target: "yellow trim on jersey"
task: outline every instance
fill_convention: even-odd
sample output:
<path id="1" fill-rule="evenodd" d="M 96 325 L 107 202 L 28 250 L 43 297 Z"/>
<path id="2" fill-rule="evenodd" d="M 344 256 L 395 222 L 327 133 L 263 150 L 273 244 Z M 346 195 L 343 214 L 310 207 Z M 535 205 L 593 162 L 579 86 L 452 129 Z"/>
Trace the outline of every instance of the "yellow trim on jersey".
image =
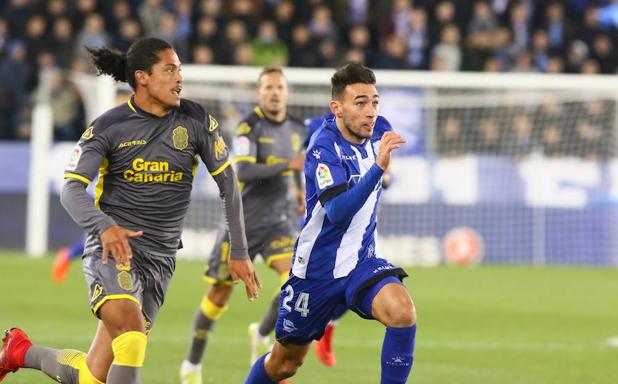
<path id="1" fill-rule="evenodd" d="M 194 181 L 197 173 L 197 172 L 199 164 L 199 156 L 197 153 L 194 157 L 194 163 L 192 167 L 192 171 L 193 179 Z"/>
<path id="2" fill-rule="evenodd" d="M 213 176 L 215 176 L 223 172 L 231 163 L 232 162 L 228 159 L 223 165 L 216 170 L 209 173 Z"/>
<path id="3" fill-rule="evenodd" d="M 217 305 L 210 300 L 207 296 L 203 296 L 203 298 L 200 307 L 203 314 L 208 318 L 215 321 L 218 320 L 228 309 L 230 307 L 226 305 L 222 307 Z"/>
<path id="4" fill-rule="evenodd" d="M 219 284 L 230 286 L 233 286 L 233 282 L 232 281 L 224 280 L 219 280 L 210 276 L 206 276 L 206 275 L 202 277 L 204 283 L 212 285 Z"/>
<path id="5" fill-rule="evenodd" d="M 100 198 L 103 193 L 104 183 L 104 177 L 109 173 L 108 169 L 109 163 L 109 159 L 105 158 L 100 168 L 99 169 L 99 176 L 98 181 L 95 188 L 95 198 L 94 203 L 96 208 L 100 208 L 99 203 Z"/>
<path id="6" fill-rule="evenodd" d="M 268 257 L 266 261 L 267 266 L 271 266 L 272 262 L 288 258 L 292 258 L 293 254 L 293 252 L 286 252 L 284 253 L 274 254 Z"/>
<path id="7" fill-rule="evenodd" d="M 106 302 L 112 300 L 117 300 L 124 299 L 132 301 L 136 303 L 140 306 L 140 310 L 141 308 L 141 304 L 138 299 L 128 294 L 118 294 L 116 295 L 108 295 L 106 296 L 93 307 L 92 312 L 96 314 L 99 308 Z"/>
<path id="8" fill-rule="evenodd" d="M 242 162 L 247 162 L 256 163 L 257 161 L 256 157 L 252 156 L 239 156 L 235 158 L 235 163 Z"/>
<path id="9" fill-rule="evenodd" d="M 136 109 L 134 107 L 131 102 L 131 100 L 130 98 L 127 102 L 127 103 L 129 107 L 133 112 L 137 113 Z"/>
<path id="10" fill-rule="evenodd" d="M 255 113 L 262 119 L 266 116 L 265 115 L 264 113 L 259 106 L 256 106 L 254 109 Z"/>
<path id="11" fill-rule="evenodd" d="M 112 347 L 114 358 L 112 364 L 117 366 L 142 367 L 144 362 L 148 339 L 146 335 L 142 332 L 136 331 L 129 331 L 120 335 L 112 340 Z"/>
<path id="12" fill-rule="evenodd" d="M 90 185 L 92 181 L 80 175 L 73 173 L 65 173 L 64 176 L 65 179 L 72 178 L 70 179 L 75 179 L 83 182 L 87 185 Z"/>

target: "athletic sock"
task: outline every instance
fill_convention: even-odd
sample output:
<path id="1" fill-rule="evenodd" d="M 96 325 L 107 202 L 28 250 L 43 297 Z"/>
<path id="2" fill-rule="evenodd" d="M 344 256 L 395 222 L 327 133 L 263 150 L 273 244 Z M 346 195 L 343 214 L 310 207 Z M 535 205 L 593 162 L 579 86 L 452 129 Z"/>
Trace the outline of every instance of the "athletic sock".
<path id="1" fill-rule="evenodd" d="M 266 354 L 257 359 L 253 365 L 245 382 L 245 384 L 276 384 L 276 382 L 271 379 L 267 374 L 265 367 L 265 358 L 270 354 L 266 352 Z"/>
<path id="2" fill-rule="evenodd" d="M 112 342 L 112 348 L 114 355 L 114 359 L 110 368 L 107 379 L 107 384 L 135 384 L 140 383 L 140 371 L 144 361 L 147 344 L 147 337 L 144 333 L 136 331 L 130 331 L 124 333 L 117 337 Z"/>
<path id="3" fill-rule="evenodd" d="M 216 306 L 207 296 L 203 296 L 202 302 L 195 315 L 194 322 L 194 333 L 191 342 L 189 352 L 187 356 L 187 361 L 196 365 L 201 363 L 204 351 L 206 347 L 209 335 L 212 331 L 216 322 L 228 308 L 227 306 L 223 307 Z"/>
<path id="4" fill-rule="evenodd" d="M 405 384 L 412 368 L 414 358 L 413 358 L 415 342 L 416 325 L 408 327 L 387 327 L 383 343 L 381 358 L 381 384 Z"/>
<path id="5" fill-rule="evenodd" d="M 33 345 L 26 353 L 24 362 L 25 368 L 33 368 L 41 371 L 56 381 L 65 384 L 104 384 L 93 376 L 86 364 L 86 354 L 80 351 L 71 349 L 59 350 Z"/>

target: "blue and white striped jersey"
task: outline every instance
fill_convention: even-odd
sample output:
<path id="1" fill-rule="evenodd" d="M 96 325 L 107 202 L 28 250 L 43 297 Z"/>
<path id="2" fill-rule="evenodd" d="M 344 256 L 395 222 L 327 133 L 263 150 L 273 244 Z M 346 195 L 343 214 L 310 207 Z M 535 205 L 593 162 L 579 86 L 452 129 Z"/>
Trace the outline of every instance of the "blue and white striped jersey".
<path id="1" fill-rule="evenodd" d="M 376 236 L 376 214 L 382 186 L 378 182 L 376 187 L 362 206 L 356 213 L 341 225 L 337 226 L 330 222 L 323 204 L 330 198 L 351 188 L 364 176 L 375 162 L 379 142 L 384 132 L 392 129 L 385 118 L 379 128 L 377 123 L 371 138 L 362 144 L 354 144 L 347 141 L 338 130 L 333 117 L 327 117 L 320 128 L 311 137 L 307 151 L 304 168 L 306 183 L 307 214 L 296 245 L 292 269 L 292 274 L 302 279 L 335 279 L 347 276 L 359 262 L 366 258 L 375 256 Z"/>

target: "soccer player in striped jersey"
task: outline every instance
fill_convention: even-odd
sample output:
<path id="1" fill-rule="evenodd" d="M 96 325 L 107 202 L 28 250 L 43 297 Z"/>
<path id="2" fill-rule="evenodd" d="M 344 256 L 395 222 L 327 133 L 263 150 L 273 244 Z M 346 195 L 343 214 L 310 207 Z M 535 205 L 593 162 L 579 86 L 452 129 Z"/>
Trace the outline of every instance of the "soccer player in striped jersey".
<path id="1" fill-rule="evenodd" d="M 276 272 L 282 283 L 289 277 L 294 244 L 298 230 L 291 226 L 289 217 L 290 205 L 296 203 L 289 190 L 301 188 L 304 157 L 302 143 L 307 131 L 303 122 L 289 115 L 287 110 L 288 88 L 283 71 L 275 66 L 264 69 L 258 77 L 257 97 L 259 105 L 241 121 L 237 128 L 234 148 L 238 179 L 243 184 L 242 196 L 249 254 L 252 259 L 259 254 L 268 266 Z M 203 281 L 210 284 L 196 312 L 193 325 L 193 335 L 187 356 L 181 365 L 180 374 L 182 384 L 202 384 L 202 360 L 209 336 L 216 322 L 226 312 L 233 289 L 228 272 L 229 238 L 226 227 L 220 226 Z M 261 322 L 251 324 L 249 328 L 251 347 L 251 364 L 267 350 L 270 344 L 269 334 L 274 330 L 279 308 L 279 291 L 278 289 Z"/>
<path id="2" fill-rule="evenodd" d="M 315 344 L 315 351 L 318 358 L 323 364 L 331 367 L 335 365 L 336 361 L 335 353 L 333 347 L 333 343 L 334 331 L 339 319 L 348 311 L 347 307 L 341 306 L 339 310 L 334 313 L 333 317 L 326 327 L 323 335 Z M 309 146 L 310 140 L 314 133 L 326 123 L 335 121 L 335 116 L 332 112 L 318 117 L 306 119 L 305 124 L 309 130 L 304 144 L 305 149 Z M 378 115 L 375 124 L 371 139 L 374 143 L 379 141 L 385 132 L 392 131 L 392 127 L 389 121 L 383 115 Z M 392 179 L 388 169 L 384 171 L 381 183 L 383 189 L 389 188 Z"/>
<path id="3" fill-rule="evenodd" d="M 258 359 L 250 371 L 245 384 L 272 383 L 293 376 L 302 363 L 312 341 L 320 338 L 334 313 L 343 305 L 365 318 L 378 320 L 386 327 L 381 356 L 381 384 L 406 383 L 412 367 L 416 324 L 415 307 L 402 281 L 406 275 L 405 271 L 378 257 L 375 252 L 376 212 L 381 191 L 380 181 L 391 160 L 392 152 L 404 144 L 406 139 L 394 132 L 385 132 L 377 143 L 371 140 L 378 113 L 379 98 L 373 72 L 360 64 L 352 63 L 342 67 L 332 76 L 332 97 L 330 108 L 336 119 L 327 123 L 311 138 L 305 160 L 307 215 L 296 244 L 291 276 L 282 288 L 276 331 L 277 340 L 271 352 Z"/>
<path id="4" fill-rule="evenodd" d="M 219 186 L 225 217 L 230 228 L 231 248 L 230 271 L 235 280 L 243 279 L 248 297 L 251 301 L 258 295 L 259 283 L 248 254 L 240 196 L 226 146 L 219 133 L 217 121 L 199 104 L 180 98 L 182 87 L 181 63 L 171 45 L 160 39 L 146 38 L 135 41 L 125 55 L 107 48 L 89 49 L 95 65 L 102 74 L 108 74 L 118 81 L 129 83 L 136 93 L 128 102 L 103 114 L 86 130 L 73 150 L 65 172 L 66 181 L 61 196 L 62 203 L 72 217 L 88 234 L 83 261 L 83 268 L 90 295 L 90 306 L 94 315 L 100 319 L 97 331 L 88 353 L 68 349 L 60 350 L 33 345 L 23 331 L 17 328 L 6 331 L 0 357 L 0 381 L 8 373 L 21 368 L 39 369 L 57 382 L 87 384 L 130 384 L 139 383 L 147 345 L 147 335 L 154 322 L 175 267 L 175 254 L 181 243 L 180 239 L 182 223 L 188 207 L 194 172 L 198 159 L 202 160 Z M 94 205 L 85 189 L 99 172 Z"/>

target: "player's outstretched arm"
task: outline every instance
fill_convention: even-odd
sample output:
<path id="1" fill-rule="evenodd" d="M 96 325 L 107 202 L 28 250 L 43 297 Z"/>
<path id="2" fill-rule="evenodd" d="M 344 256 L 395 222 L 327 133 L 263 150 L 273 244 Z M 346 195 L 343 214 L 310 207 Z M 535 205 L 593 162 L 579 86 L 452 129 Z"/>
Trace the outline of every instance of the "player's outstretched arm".
<path id="1" fill-rule="evenodd" d="M 248 299 L 252 300 L 258 297 L 260 287 L 260 283 L 252 263 L 249 258 L 248 249 L 244 226 L 244 219 L 241 196 L 237 184 L 235 175 L 232 167 L 228 166 L 225 170 L 214 177 L 220 191 L 220 195 L 223 207 L 223 216 L 230 235 L 231 250 L 229 264 L 229 270 L 234 282 L 237 283 L 241 280 L 244 282 Z"/>

